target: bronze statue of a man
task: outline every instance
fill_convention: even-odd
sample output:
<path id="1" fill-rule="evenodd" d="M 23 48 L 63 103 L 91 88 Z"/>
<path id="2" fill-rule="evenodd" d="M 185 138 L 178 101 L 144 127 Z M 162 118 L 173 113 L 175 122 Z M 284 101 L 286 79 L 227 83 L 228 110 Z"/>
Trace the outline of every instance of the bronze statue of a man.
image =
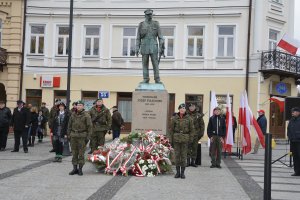
<path id="1" fill-rule="evenodd" d="M 142 54 L 143 76 L 143 83 L 149 83 L 150 78 L 149 77 L 149 57 L 151 57 L 151 61 L 153 66 L 154 76 L 155 83 L 162 83 L 160 82 L 159 71 L 159 62 L 161 55 L 164 55 L 164 41 L 163 36 L 162 36 L 160 27 L 159 22 L 152 20 L 152 18 L 153 10 L 149 9 L 148 9 L 144 11 L 145 15 L 145 21 L 141 22 L 140 23 L 138 28 L 136 44 L 136 55 L 138 56 L 140 52 Z M 159 42 L 159 46 L 158 48 L 158 44 L 157 39 Z"/>

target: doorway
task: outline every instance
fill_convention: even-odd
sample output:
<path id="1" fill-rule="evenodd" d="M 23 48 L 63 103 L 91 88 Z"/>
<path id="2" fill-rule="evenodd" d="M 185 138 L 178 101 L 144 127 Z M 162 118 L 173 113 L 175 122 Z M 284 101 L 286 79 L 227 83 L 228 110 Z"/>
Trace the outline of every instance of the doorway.
<path id="1" fill-rule="evenodd" d="M 1 83 L 0 84 L 0 100 L 6 102 L 6 98 L 7 100 L 6 96 L 7 97 L 6 94 L 5 86 Z"/>
<path id="2" fill-rule="evenodd" d="M 118 92 L 117 95 L 117 102 L 118 110 L 120 113 L 124 121 L 124 129 L 121 131 L 123 132 L 127 132 L 128 134 L 131 130 L 132 116 L 132 93 L 122 92 Z"/>
<path id="3" fill-rule="evenodd" d="M 278 138 L 280 139 L 285 138 L 285 121 L 284 112 L 280 112 L 280 109 L 278 104 L 274 102 L 271 102 L 270 105 L 270 117 L 269 122 L 270 120 L 269 127 L 269 132 L 272 133 L 272 134 L 274 138 Z"/>

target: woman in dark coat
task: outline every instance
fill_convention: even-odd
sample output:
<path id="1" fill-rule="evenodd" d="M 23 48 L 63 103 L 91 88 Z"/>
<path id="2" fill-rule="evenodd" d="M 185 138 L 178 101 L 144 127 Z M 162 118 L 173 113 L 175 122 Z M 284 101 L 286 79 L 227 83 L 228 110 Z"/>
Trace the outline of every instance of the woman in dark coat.
<path id="1" fill-rule="evenodd" d="M 34 144 L 37 131 L 38 125 L 38 116 L 37 109 L 36 107 L 32 107 L 30 111 L 31 112 L 30 129 L 29 133 L 28 146 L 34 147 Z"/>
<path id="2" fill-rule="evenodd" d="M 38 142 L 42 142 L 43 138 L 43 134 L 46 126 L 47 120 L 46 116 L 44 115 L 42 110 L 39 110 L 38 119 L 38 126 L 37 130 L 38 138 Z"/>
<path id="3" fill-rule="evenodd" d="M 62 160 L 63 146 L 64 138 L 68 137 L 67 136 L 67 130 L 69 118 L 69 113 L 66 109 L 66 105 L 62 102 L 61 102 L 56 106 L 58 106 L 58 110 L 53 120 L 53 124 L 52 128 L 53 134 L 53 139 L 54 147 L 56 154 L 54 162 L 61 162 Z"/>

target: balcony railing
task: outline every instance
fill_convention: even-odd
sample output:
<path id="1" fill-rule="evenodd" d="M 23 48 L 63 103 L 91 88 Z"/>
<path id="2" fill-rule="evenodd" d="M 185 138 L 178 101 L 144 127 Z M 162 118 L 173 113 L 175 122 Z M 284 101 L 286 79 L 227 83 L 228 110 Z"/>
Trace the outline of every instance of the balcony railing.
<path id="1" fill-rule="evenodd" d="M 6 49 L 0 47 L 0 71 L 3 71 L 3 65 L 4 67 L 7 63 L 7 53 Z"/>
<path id="2" fill-rule="evenodd" d="M 300 57 L 298 56 L 294 56 L 290 54 L 276 50 L 272 50 L 274 51 L 268 51 L 262 52 L 261 63 L 261 72 L 271 74 L 276 74 L 282 76 L 292 77 L 296 78 L 300 76 Z"/>

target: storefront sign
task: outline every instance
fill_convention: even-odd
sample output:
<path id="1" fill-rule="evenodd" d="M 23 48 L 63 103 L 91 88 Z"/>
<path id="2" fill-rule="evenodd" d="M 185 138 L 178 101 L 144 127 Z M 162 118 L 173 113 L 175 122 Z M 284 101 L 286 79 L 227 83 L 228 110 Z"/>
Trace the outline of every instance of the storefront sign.
<path id="1" fill-rule="evenodd" d="M 40 87 L 45 88 L 60 87 L 60 77 L 55 76 L 51 75 L 42 75 L 40 78 Z"/>
<path id="2" fill-rule="evenodd" d="M 99 91 L 98 94 L 98 98 L 109 98 L 110 94 L 109 96 L 110 92 L 108 91 Z"/>
<path id="3" fill-rule="evenodd" d="M 290 83 L 280 82 L 271 81 L 270 84 L 270 94 L 272 95 L 287 96 L 291 96 L 291 85 Z"/>

